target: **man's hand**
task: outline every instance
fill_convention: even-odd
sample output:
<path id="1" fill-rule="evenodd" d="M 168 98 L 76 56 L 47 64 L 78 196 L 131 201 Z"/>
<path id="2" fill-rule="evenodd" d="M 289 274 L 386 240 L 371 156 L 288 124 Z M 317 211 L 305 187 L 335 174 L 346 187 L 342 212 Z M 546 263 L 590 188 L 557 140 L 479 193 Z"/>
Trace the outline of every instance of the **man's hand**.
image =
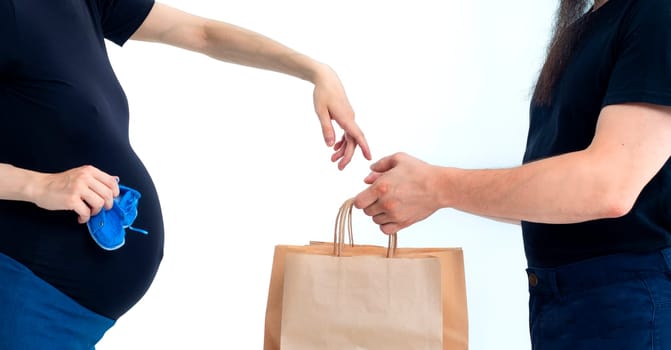
<path id="1" fill-rule="evenodd" d="M 391 234 L 411 225 L 428 217 L 441 207 L 437 194 L 435 177 L 437 168 L 431 165 L 403 153 L 398 153 L 391 156 L 383 158 L 371 166 L 372 173 L 366 177 L 364 181 L 371 186 L 357 195 L 354 204 L 357 208 L 362 209 L 365 214 L 371 217 L 384 233 Z"/>

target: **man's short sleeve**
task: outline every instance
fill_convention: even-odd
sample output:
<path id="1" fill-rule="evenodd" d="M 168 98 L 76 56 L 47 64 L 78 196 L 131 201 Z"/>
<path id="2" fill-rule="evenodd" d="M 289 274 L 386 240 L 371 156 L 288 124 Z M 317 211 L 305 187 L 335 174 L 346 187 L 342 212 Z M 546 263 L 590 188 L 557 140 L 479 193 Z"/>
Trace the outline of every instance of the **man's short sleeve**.
<path id="1" fill-rule="evenodd" d="M 14 57 L 16 48 L 16 25 L 14 8 L 12 0 L 0 0 L 0 73 L 7 71 Z"/>
<path id="2" fill-rule="evenodd" d="M 630 9 L 622 23 L 619 40 L 615 53 L 615 62 L 603 105 L 632 102 L 640 102 L 665 105 L 671 105 L 671 1 L 665 0 L 633 0 Z"/>
<path id="3" fill-rule="evenodd" d="M 149 13 L 154 4 L 154 0 L 99 0 L 100 5 L 101 19 L 104 36 L 118 45 L 121 46 L 134 34 L 144 21 Z"/>

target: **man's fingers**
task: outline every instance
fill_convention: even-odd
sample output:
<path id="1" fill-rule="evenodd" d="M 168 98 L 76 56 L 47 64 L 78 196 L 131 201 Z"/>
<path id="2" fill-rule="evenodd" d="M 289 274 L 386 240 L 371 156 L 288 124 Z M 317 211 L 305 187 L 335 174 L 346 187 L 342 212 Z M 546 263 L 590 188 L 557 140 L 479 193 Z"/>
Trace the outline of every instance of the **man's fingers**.
<path id="1" fill-rule="evenodd" d="M 372 165 L 371 165 L 370 169 L 374 172 L 382 173 L 392 169 L 393 168 L 398 164 L 398 159 L 399 155 L 395 153 L 395 155 L 385 157 L 379 160 Z"/>
<path id="2" fill-rule="evenodd" d="M 370 185 L 374 183 L 381 175 L 382 177 L 382 173 L 375 172 L 371 172 L 364 180 L 365 183 Z"/>
<path id="3" fill-rule="evenodd" d="M 389 234 L 393 234 L 398 232 L 401 228 L 398 224 L 394 223 L 391 223 L 387 224 L 379 225 L 382 232 L 389 235 Z"/>
<path id="4" fill-rule="evenodd" d="M 373 217 L 381 215 L 385 214 L 384 213 L 384 212 L 380 206 L 375 203 L 363 209 L 363 212 L 367 215 Z"/>
<path id="5" fill-rule="evenodd" d="M 354 201 L 354 205 L 357 209 L 361 209 L 366 208 L 376 202 L 377 198 L 377 194 L 373 190 L 371 186 L 365 190 L 361 192 L 355 197 Z"/>

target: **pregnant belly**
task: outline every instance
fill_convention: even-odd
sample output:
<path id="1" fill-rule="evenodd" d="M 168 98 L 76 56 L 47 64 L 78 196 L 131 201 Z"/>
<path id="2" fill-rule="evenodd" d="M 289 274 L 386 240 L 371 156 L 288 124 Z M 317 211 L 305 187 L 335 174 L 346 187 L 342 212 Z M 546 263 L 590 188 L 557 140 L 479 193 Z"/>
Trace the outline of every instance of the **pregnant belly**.
<path id="1" fill-rule="evenodd" d="M 30 203 L 0 201 L 0 251 L 18 261 L 33 271 L 36 275 L 60 290 L 85 307 L 108 318 L 117 319 L 139 301 L 149 288 L 159 267 L 163 254 L 163 222 L 158 196 L 148 173 L 135 154 L 127 153 L 122 162 L 110 160 L 116 156 L 109 157 L 108 162 L 92 163 L 111 174 L 118 175 L 123 183 L 140 191 L 142 196 L 138 205 L 138 215 L 133 226 L 149 231 L 148 236 L 127 230 L 125 246 L 113 251 L 104 251 L 92 240 L 85 225 L 78 224 L 74 212 L 58 212 L 43 210 Z"/>

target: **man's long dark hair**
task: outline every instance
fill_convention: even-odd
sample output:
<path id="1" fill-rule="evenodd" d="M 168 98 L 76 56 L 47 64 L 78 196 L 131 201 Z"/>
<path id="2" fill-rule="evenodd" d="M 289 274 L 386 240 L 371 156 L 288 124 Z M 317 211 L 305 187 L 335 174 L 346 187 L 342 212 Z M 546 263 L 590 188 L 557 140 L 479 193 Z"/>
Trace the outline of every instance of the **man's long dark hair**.
<path id="1" fill-rule="evenodd" d="M 591 0 L 560 0 L 560 4 L 555 16 L 555 23 L 545 62 L 542 68 L 534 90 L 533 99 L 534 103 L 538 105 L 546 105 L 551 103 L 551 99 L 552 91 L 559 77 L 562 73 L 569 59 L 573 52 L 583 26 L 576 22 L 585 12 Z"/>

